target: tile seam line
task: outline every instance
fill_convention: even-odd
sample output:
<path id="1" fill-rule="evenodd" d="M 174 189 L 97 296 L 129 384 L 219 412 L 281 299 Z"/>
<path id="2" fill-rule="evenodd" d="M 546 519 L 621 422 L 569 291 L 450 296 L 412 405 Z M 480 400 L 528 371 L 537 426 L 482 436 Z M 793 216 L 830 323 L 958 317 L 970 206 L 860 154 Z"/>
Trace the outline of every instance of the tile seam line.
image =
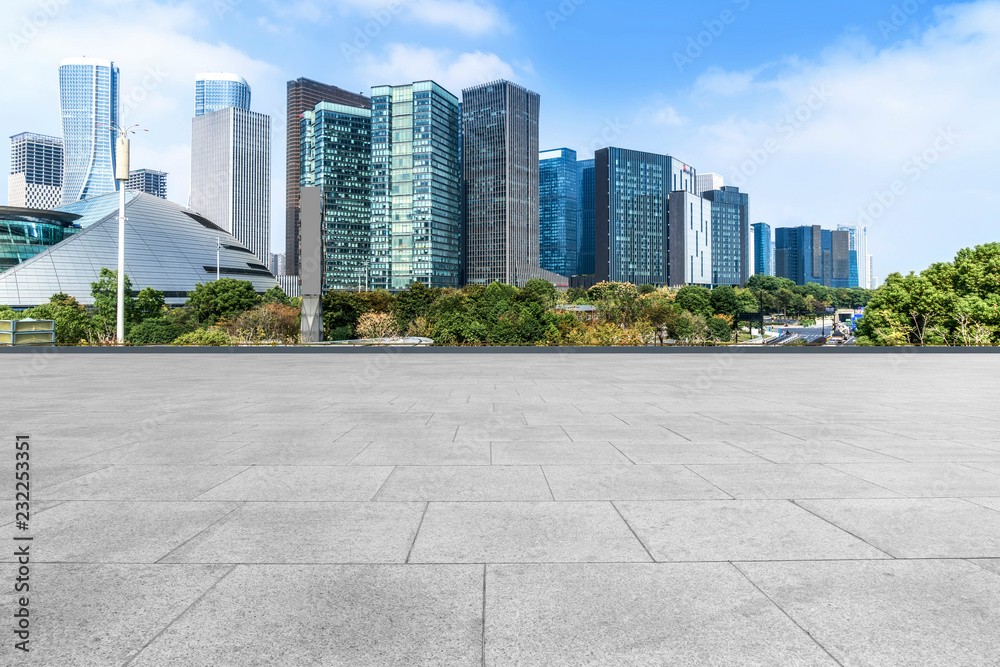
<path id="1" fill-rule="evenodd" d="M 237 568 L 240 565 L 234 564 L 220 577 L 200 595 L 167 624 L 162 628 L 126 661 L 122 663 L 122 667 L 127 667 L 131 664 L 153 643 L 203 599 Z"/>
<path id="2" fill-rule="evenodd" d="M 615 501 L 610 501 L 611 506 L 613 507 L 621 519 L 629 529 L 635 538 L 643 548 L 652 563 L 657 563 L 657 561 L 648 548 L 638 535 L 634 529 L 624 516 Z"/>
<path id="3" fill-rule="evenodd" d="M 381 484 L 378 489 L 368 502 L 382 502 L 378 501 L 378 497 L 382 492 L 389 480 L 395 473 L 399 466 L 392 466 L 388 473 L 386 477 Z"/>
<path id="4" fill-rule="evenodd" d="M 540 469 L 550 494 L 550 496 L 553 502 L 557 501 L 555 500 L 553 489 L 552 491 L 551 485 L 548 479 L 547 480 L 547 475 L 545 471 L 544 466 L 538 465 L 539 469 Z"/>
<path id="5" fill-rule="evenodd" d="M 802 505 L 796 500 L 789 500 L 793 505 L 822 520 L 837 529 L 859 540 L 874 549 L 884 554 L 893 560 L 897 560 L 896 556 L 876 546 L 860 536 L 851 531 L 836 524 L 829 519 Z"/>
<path id="6" fill-rule="evenodd" d="M 590 561 L 584 560 L 521 560 L 487 561 L 479 560 L 457 561 L 426 561 L 405 563 L 397 560 L 349 561 L 334 560 L 324 561 L 193 561 L 163 563 L 144 561 L 68 561 L 34 560 L 36 564 L 51 566 L 76 566 L 81 565 L 100 566 L 149 567 L 177 568 L 194 566 L 293 567 L 323 567 L 336 566 L 381 567 L 385 566 L 408 567 L 466 567 L 476 565 L 529 565 L 536 566 L 559 565 L 642 565 L 659 567 L 745 563 L 750 564 L 829 563 L 950 562 L 959 561 L 1000 560 L 1000 556 L 966 555 L 962 556 L 932 556 L 889 558 L 840 558 L 742 559 L 645 561 L 601 560 Z M 10 564 L 15 561 L 0 561 L 0 565 Z"/>
<path id="7" fill-rule="evenodd" d="M 183 547 L 190 542 L 216 525 L 244 506 L 245 503 L 237 501 L 234 508 L 206 526 L 184 541 L 176 547 L 172 549 L 155 561 L 154 564 L 166 564 L 162 561 Z"/>
<path id="8" fill-rule="evenodd" d="M 691 466 L 696 464 L 685 464 L 681 466 L 704 481 L 720 492 L 729 497 L 730 500 L 737 500 L 737 498 L 720 487 L 707 478 L 702 475 L 696 470 L 694 470 Z"/>
<path id="9" fill-rule="evenodd" d="M 835 467 L 837 465 L 843 466 L 848 465 L 870 465 L 865 463 L 848 464 L 840 463 L 834 463 L 830 464 L 826 463 L 813 464 L 815 465 L 819 465 L 827 468 L 832 471 L 844 474 L 863 482 L 882 489 L 886 491 L 894 494 L 898 497 L 903 498 L 908 497 L 903 493 L 899 492 L 880 484 L 871 481 L 847 471 L 841 470 Z M 888 464 L 892 466 L 897 464 Z"/>
<path id="10" fill-rule="evenodd" d="M 430 502 L 428 501 L 424 503 L 425 507 L 424 508 L 409 549 L 406 557 L 404 560 L 404 564 L 409 564 L 418 539 L 421 528 L 429 508 Z"/>
<path id="11" fill-rule="evenodd" d="M 202 492 L 189 499 L 192 502 L 197 502 L 197 499 L 203 496 L 207 493 L 230 481 L 252 469 L 259 466 L 253 465 L 246 465 L 243 470 L 237 472 Z M 217 466 L 209 466 L 213 468 Z"/>
<path id="12" fill-rule="evenodd" d="M 822 643 L 794 619 L 790 614 L 765 592 L 750 578 L 748 574 L 741 569 L 735 562 L 728 563 L 752 586 L 763 596 L 791 622 L 807 636 L 837 665 L 841 667 L 845 667 L 843 663 L 836 658 Z"/>

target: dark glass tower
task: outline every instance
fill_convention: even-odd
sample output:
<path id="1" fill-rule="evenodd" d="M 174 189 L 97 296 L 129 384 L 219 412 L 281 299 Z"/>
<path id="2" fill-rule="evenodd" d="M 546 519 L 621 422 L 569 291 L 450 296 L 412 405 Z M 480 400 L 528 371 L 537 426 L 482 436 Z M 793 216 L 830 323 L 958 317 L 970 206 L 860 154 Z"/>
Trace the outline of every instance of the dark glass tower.
<path id="1" fill-rule="evenodd" d="M 595 161 L 591 159 L 578 162 L 579 185 L 578 189 L 579 209 L 578 234 L 578 267 L 575 274 L 582 275 L 593 275 L 595 271 L 595 218 L 594 179 Z"/>
<path id="2" fill-rule="evenodd" d="M 790 228 L 779 228 L 775 230 L 776 247 L 775 254 L 776 276 L 790 279 L 800 285 L 815 283 L 828 287 L 849 287 L 851 278 L 850 257 L 850 236 L 847 230 L 834 231 L 823 230 L 819 225 Z"/>
<path id="3" fill-rule="evenodd" d="M 300 78 L 287 83 L 286 203 L 285 226 L 287 269 L 289 275 L 298 275 L 300 258 L 299 235 L 299 205 L 301 168 L 300 164 L 301 154 L 300 137 L 302 116 L 305 112 L 312 111 L 319 102 L 326 102 L 359 108 L 370 109 L 370 101 L 366 96 L 349 92 L 337 87 L 321 83 L 305 78 Z"/>
<path id="4" fill-rule="evenodd" d="M 301 187 L 320 187 L 324 195 L 323 249 L 323 291 L 354 289 L 366 284 L 370 251 L 371 205 L 371 110 L 320 101 L 312 112 L 304 112 L 301 124 Z"/>
<path id="5" fill-rule="evenodd" d="M 462 110 L 462 164 L 465 195 L 467 283 L 488 284 L 495 281 L 521 286 L 530 279 L 544 276 L 539 261 L 539 164 L 538 125 L 540 98 L 538 94 L 508 81 L 497 81 L 464 90 Z"/>
<path id="6" fill-rule="evenodd" d="M 605 148 L 595 154 L 595 250 L 597 279 L 637 284 L 670 285 L 669 258 L 669 197 L 672 191 L 684 191 L 694 195 L 696 174 L 693 168 L 669 156 L 617 148 Z"/>
<path id="7" fill-rule="evenodd" d="M 540 262 L 541 268 L 566 276 L 576 275 L 578 269 L 579 177 L 576 151 L 563 148 L 540 153 L 539 162 L 539 181 L 540 201 L 539 208 Z"/>
<path id="8" fill-rule="evenodd" d="M 749 197 L 738 188 L 726 186 L 720 190 L 706 191 L 702 196 L 712 202 L 712 239 L 713 285 L 742 286 L 750 276 L 749 219 Z"/>

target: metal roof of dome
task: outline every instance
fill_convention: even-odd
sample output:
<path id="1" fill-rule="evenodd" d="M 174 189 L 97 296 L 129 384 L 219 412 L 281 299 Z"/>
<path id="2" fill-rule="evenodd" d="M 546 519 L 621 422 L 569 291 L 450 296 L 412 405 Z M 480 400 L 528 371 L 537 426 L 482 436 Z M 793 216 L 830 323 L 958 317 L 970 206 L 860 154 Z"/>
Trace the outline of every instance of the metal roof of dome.
<path id="1" fill-rule="evenodd" d="M 165 292 L 167 304 L 180 305 L 197 284 L 215 280 L 217 239 L 221 240 L 220 276 L 250 281 L 259 294 L 278 284 L 271 272 L 246 246 L 207 219 L 172 202 L 147 194 L 133 191 L 127 193 L 126 208 L 125 269 L 135 291 L 150 287 Z M 75 221 L 83 230 L 0 274 L 0 304 L 16 307 L 27 307 L 47 303 L 52 295 L 61 292 L 74 296 L 81 304 L 92 305 L 91 283 L 97 281 L 101 268 L 117 268 L 118 193 L 109 193 L 62 207 L 57 210 L 82 216 Z"/>

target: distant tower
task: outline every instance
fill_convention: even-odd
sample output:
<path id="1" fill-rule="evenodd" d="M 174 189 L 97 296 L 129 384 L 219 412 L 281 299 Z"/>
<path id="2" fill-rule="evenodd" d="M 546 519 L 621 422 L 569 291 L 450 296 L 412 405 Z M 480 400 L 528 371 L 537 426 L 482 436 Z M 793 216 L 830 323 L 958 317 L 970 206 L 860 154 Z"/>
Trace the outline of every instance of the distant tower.
<path id="1" fill-rule="evenodd" d="M 542 268 L 567 276 L 576 275 L 579 267 L 579 179 L 577 155 L 572 149 L 562 148 L 542 152 L 539 157 L 540 222 L 539 226 L 540 242 L 540 263 Z"/>
<path id="2" fill-rule="evenodd" d="M 300 275 L 300 230 L 299 226 L 300 204 L 300 182 L 302 170 L 300 163 L 302 150 L 301 137 L 301 123 L 304 113 L 313 111 L 318 103 L 326 102 L 364 109 L 371 109 L 370 100 L 363 95 L 349 92 L 340 88 L 303 78 L 287 82 L 286 168 L 285 233 L 286 266 L 289 275 Z"/>
<path id="3" fill-rule="evenodd" d="M 372 288 L 402 290 L 417 281 L 432 287 L 460 288 L 462 241 L 459 101 L 454 95 L 433 81 L 419 81 L 411 84 L 372 87 L 372 114 L 371 162 L 372 168 L 371 253 Z"/>
<path id="4" fill-rule="evenodd" d="M 251 90 L 244 78 L 236 74 L 226 73 L 204 73 L 196 75 L 195 117 L 203 115 L 227 108 L 234 108 L 246 110 L 250 110 Z"/>
<path id="5" fill-rule="evenodd" d="M 709 191 L 723 190 L 724 184 L 724 178 L 720 175 L 716 173 L 705 173 L 703 174 L 698 174 L 696 178 L 696 186 L 695 188 L 696 194 L 701 195 Z"/>
<path id="6" fill-rule="evenodd" d="M 467 282 L 477 284 L 487 284 L 498 281 L 522 287 L 531 278 L 541 277 L 539 258 L 539 148 L 538 141 L 540 98 L 538 94 L 508 81 L 497 81 L 463 90 L 462 111 L 462 164 L 466 195 L 465 213 L 466 217 Z"/>
<path id="7" fill-rule="evenodd" d="M 11 164 L 8 193 L 8 205 L 14 207 L 44 209 L 52 209 L 60 206 L 62 195 L 63 163 L 63 142 L 59 138 L 30 133 L 22 133 L 11 137 Z"/>
<path id="8" fill-rule="evenodd" d="M 131 171 L 127 189 L 140 191 L 163 199 L 167 199 L 167 173 L 160 171 L 145 169 Z"/>
<path id="9" fill-rule="evenodd" d="M 267 263 L 270 251 L 270 117 L 244 108 L 228 106 L 210 112 L 206 105 L 205 112 L 192 119 L 191 208 L 221 227 L 250 249 L 261 262 Z M 199 80 L 197 84 L 205 84 L 207 80 Z M 249 101 L 249 88 L 245 97 Z M 242 82 L 242 77 L 232 76 Z M 238 99 L 242 92 L 234 95 Z M 221 103 L 218 98 L 213 104 Z"/>
<path id="10" fill-rule="evenodd" d="M 119 70 L 111 61 L 92 58 L 70 58 L 62 61 L 59 72 L 64 154 L 64 166 L 61 201 L 63 205 L 117 190 L 115 178 L 114 135 L 111 125 L 119 121 Z"/>

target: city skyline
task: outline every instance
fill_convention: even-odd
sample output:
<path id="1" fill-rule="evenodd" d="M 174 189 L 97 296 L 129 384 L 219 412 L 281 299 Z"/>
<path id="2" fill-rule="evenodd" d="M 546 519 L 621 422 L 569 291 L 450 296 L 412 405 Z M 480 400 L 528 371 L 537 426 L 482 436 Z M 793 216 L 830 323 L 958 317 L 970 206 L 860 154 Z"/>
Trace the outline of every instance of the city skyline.
<path id="1" fill-rule="evenodd" d="M 680 155 L 701 169 L 715 171 L 754 197 L 754 219 L 776 227 L 818 223 L 830 228 L 858 224 L 859 210 L 868 217 L 870 253 L 877 257 L 878 275 L 917 269 L 950 256 L 957 248 L 992 240 L 988 206 L 972 204 L 995 196 L 962 174 L 981 170 L 996 141 L 982 134 L 987 126 L 981 104 L 969 104 L 968 94 L 936 95 L 937 105 L 915 104 L 935 87 L 955 92 L 971 80 L 982 91 L 982 73 L 953 75 L 957 62 L 989 62 L 1000 33 L 1000 6 L 997 2 L 927 3 L 911 14 L 893 17 L 892 3 L 845 2 L 835 7 L 795 10 L 789 2 L 766 7 L 742 1 L 681 10 L 666 23 L 661 9 L 643 2 L 618 10 L 593 3 L 524 7 L 492 2 L 456 2 L 452 13 L 406 6 L 378 22 L 364 2 L 307 2 L 279 12 L 225 1 L 210 9 L 182 2 L 167 13 L 163 2 L 137 2 L 134 17 L 114 17 L 107 3 L 95 1 L 60 6 L 54 15 L 25 33 L 36 5 L 16 0 L 3 24 L 14 57 L 0 66 L 14 87 L 25 90 L 24 107 L 0 111 L 0 123 L 9 133 L 60 134 L 52 71 L 60 57 L 83 53 L 112 59 L 122 70 L 122 102 L 124 119 L 143 123 L 152 131 L 133 147 L 133 162 L 173 174 L 175 184 L 187 183 L 189 149 L 183 130 L 190 102 L 180 93 L 199 71 L 237 71 L 254 86 L 258 109 L 277 119 L 283 112 L 285 83 L 302 75 L 360 92 L 380 83 L 433 79 L 451 91 L 488 79 L 506 77 L 542 95 L 540 131 L 542 146 L 568 146 L 587 159 L 595 143 Z M 569 67 L 555 55 L 584 33 L 626 25 L 638 36 L 611 64 L 584 50 Z M 272 251 L 283 251 L 281 146 L 273 141 Z M 924 83 L 896 76 L 905 61 L 929 66 Z M 122 19 L 128 28 L 120 42 L 88 38 Z M 917 111 L 902 119 L 884 111 L 890 96 Z M 313 49 L 287 47 L 309 43 L 328 52 L 335 67 L 315 64 Z M 960 211 L 934 194 L 943 188 L 959 195 Z M 600 83 L 601 95 L 586 95 L 578 84 L 584 78 Z M 655 48 L 639 39 L 657 26 L 664 31 Z M 795 20 L 798 12 L 809 13 L 800 30 L 780 30 Z M 184 204 L 188 194 L 180 184 L 169 195 Z M 960 224 L 939 225 L 942 215 L 954 216 Z M 768 23 L 783 12 L 787 15 L 773 28 Z M 650 85 L 650 66 L 642 58 L 658 65 Z"/>

